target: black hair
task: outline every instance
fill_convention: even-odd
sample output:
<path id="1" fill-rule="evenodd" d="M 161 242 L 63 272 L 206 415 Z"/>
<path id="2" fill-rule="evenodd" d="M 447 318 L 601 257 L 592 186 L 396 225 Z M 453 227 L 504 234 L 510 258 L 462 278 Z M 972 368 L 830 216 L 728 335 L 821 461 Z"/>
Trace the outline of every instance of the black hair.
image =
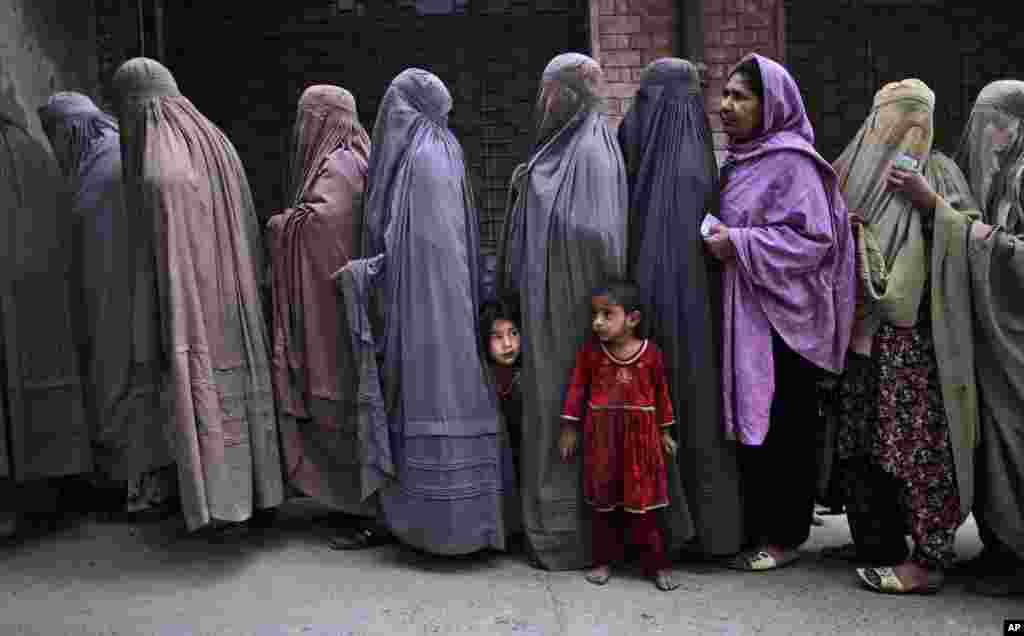
<path id="1" fill-rule="evenodd" d="M 755 58 L 752 57 L 747 59 L 737 66 L 730 75 L 730 78 L 736 75 L 741 75 L 752 91 L 759 99 L 763 104 L 764 98 L 764 88 L 762 76 L 760 68 Z"/>
<path id="2" fill-rule="evenodd" d="M 646 338 L 646 322 L 644 318 L 646 314 L 646 308 L 640 287 L 632 280 L 620 278 L 609 278 L 591 293 L 591 298 L 598 296 L 607 296 L 613 304 L 622 306 L 626 314 L 636 311 L 640 312 L 641 319 L 633 332 L 639 338 Z"/>
<path id="3" fill-rule="evenodd" d="M 521 324 L 521 315 L 518 293 L 505 293 L 483 303 L 480 311 L 479 332 L 479 344 L 486 360 L 490 360 L 490 339 L 494 323 L 499 320 L 506 320 L 512 323 L 518 329 Z"/>

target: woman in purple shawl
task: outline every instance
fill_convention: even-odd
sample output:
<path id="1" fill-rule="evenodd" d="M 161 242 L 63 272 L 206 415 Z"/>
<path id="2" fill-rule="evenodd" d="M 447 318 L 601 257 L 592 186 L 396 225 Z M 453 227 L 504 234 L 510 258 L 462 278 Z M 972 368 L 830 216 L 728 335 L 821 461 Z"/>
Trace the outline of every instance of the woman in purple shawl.
<path id="1" fill-rule="evenodd" d="M 506 453 L 494 392 L 487 382 L 482 356 L 476 343 L 480 298 L 478 221 L 461 147 L 447 124 L 453 98 L 437 76 L 420 69 L 406 69 L 394 79 L 383 99 L 373 131 L 363 242 L 368 258 L 350 262 L 342 279 L 351 326 L 365 343 L 364 317 L 379 312 L 371 335 L 382 359 L 380 374 L 386 418 L 373 417 L 364 435 L 363 453 L 373 477 L 364 487 L 364 492 L 378 491 L 382 512 L 389 528 L 404 543 L 435 554 L 465 554 L 488 548 L 504 549 L 507 529 L 504 497 L 515 489 L 502 478 L 512 457 Z M 360 365 L 360 400 L 374 400 L 375 366 L 363 356 L 361 342 L 354 342 Z M 353 293 L 370 286 L 370 294 Z"/>
<path id="2" fill-rule="evenodd" d="M 732 567 L 749 571 L 772 569 L 792 562 L 809 534 L 816 484 L 817 402 L 812 397 L 821 371 L 841 373 L 849 341 L 854 309 L 854 250 L 849 222 L 832 167 L 813 148 L 814 135 L 796 82 L 780 64 L 752 53 L 733 70 L 723 93 L 720 118 L 731 142 L 722 172 L 721 222 L 705 242 L 714 256 L 723 262 L 723 411 L 726 434 L 740 441 L 740 466 L 743 491 L 746 539 L 750 548 L 731 561 Z"/>

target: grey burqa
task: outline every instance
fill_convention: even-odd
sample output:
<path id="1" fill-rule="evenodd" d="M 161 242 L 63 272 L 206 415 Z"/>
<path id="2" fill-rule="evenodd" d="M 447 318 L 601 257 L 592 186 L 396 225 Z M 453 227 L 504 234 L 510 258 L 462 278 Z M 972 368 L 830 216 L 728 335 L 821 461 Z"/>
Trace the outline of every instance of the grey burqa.
<path id="1" fill-rule="evenodd" d="M 669 479 L 671 504 L 667 511 L 674 545 L 687 538 L 691 516 L 699 550 L 718 555 L 738 552 L 742 538 L 742 510 L 735 442 L 726 439 L 721 422 L 721 267 L 705 249 L 699 228 L 705 213 L 717 214 L 719 199 L 718 169 L 697 68 L 688 61 L 665 57 L 645 67 L 634 103 L 619 128 L 618 136 L 625 158 L 630 188 L 629 251 L 630 274 L 643 289 L 648 329 L 663 352 L 677 425 L 673 432 L 680 445 L 675 465 L 681 475 L 683 492 L 673 491 L 680 481 Z"/>
<path id="2" fill-rule="evenodd" d="M 133 215 L 127 214 L 123 204 L 122 170 L 119 128 L 115 118 L 101 111 L 88 96 L 72 92 L 55 93 L 39 111 L 39 117 L 70 187 L 72 200 L 67 222 L 72 234 L 72 284 L 82 311 L 74 326 L 86 379 L 86 405 L 97 469 L 115 483 L 125 484 L 139 479 L 142 475 L 173 463 L 166 433 L 170 420 L 170 406 L 162 372 L 156 287 L 149 260 L 137 264 L 138 236 L 150 228 Z"/>
<path id="3" fill-rule="evenodd" d="M 31 136 L 23 125 L 0 112 L 0 235 L 0 340 L 4 373 L 0 403 L 0 495 L 4 512 L 34 507 L 20 488 L 7 492 L 17 483 L 92 471 L 92 458 L 82 396 L 83 384 L 71 328 L 77 318 L 69 288 L 70 199 L 57 166 L 41 143 Z"/>
<path id="4" fill-rule="evenodd" d="M 576 569 L 590 563 L 589 509 L 582 500 L 579 457 L 569 463 L 561 461 L 557 446 L 562 404 L 578 349 L 591 333 L 590 293 L 607 277 L 626 274 L 627 184 L 622 152 L 608 123 L 601 94 L 603 78 L 600 66 L 586 55 L 571 53 L 556 56 L 544 70 L 537 108 L 537 139 L 527 163 L 518 167 L 513 176 L 506 220 L 502 233 L 497 273 L 499 290 L 518 292 L 521 301 L 523 362 L 522 388 L 524 408 L 520 467 L 524 525 L 529 546 L 538 564 L 547 569 Z"/>
<path id="5" fill-rule="evenodd" d="M 195 530 L 212 522 L 245 522 L 256 509 L 275 507 L 284 500 L 283 473 L 270 374 L 268 340 L 256 274 L 262 272 L 260 232 L 246 174 L 232 143 L 181 94 L 170 71 L 152 59 L 136 58 L 122 64 L 112 81 L 119 97 L 122 153 L 127 207 L 140 217 L 149 231 L 139 233 L 138 255 L 155 269 L 164 371 L 172 384 L 172 437 L 183 510 L 188 529 Z"/>
<path id="6" fill-rule="evenodd" d="M 976 495 L 973 509 L 984 539 L 990 534 L 1020 559 L 1024 559 L 1024 420 L 1024 339 L 1024 228 L 1024 81 L 1003 80 L 991 83 L 980 92 L 964 134 L 959 159 L 982 211 L 983 221 L 996 227 L 985 240 L 972 236 L 968 244 L 975 325 L 977 375 L 981 397 L 980 443 L 976 463 Z"/>
<path id="7" fill-rule="evenodd" d="M 367 260 L 353 261 L 338 279 L 347 293 L 348 313 L 361 375 L 372 374 L 375 366 L 364 356 L 367 318 L 374 318 L 373 345 L 381 356 L 380 373 L 387 430 L 374 404 L 360 404 L 362 421 L 377 422 L 377 430 L 365 434 L 363 455 L 374 480 L 393 475 L 378 491 L 381 509 L 388 526 L 402 542 L 436 554 L 464 554 L 487 548 L 504 548 L 507 529 L 503 512 L 504 498 L 515 490 L 503 477 L 508 456 L 493 390 L 488 384 L 476 336 L 480 300 L 478 219 L 460 145 L 446 124 L 453 100 L 444 84 L 435 75 L 420 69 L 406 69 L 393 80 L 382 101 L 373 133 L 363 244 Z M 360 379 L 360 399 L 372 400 L 372 377 Z M 386 433 L 389 452 L 379 448 Z"/>

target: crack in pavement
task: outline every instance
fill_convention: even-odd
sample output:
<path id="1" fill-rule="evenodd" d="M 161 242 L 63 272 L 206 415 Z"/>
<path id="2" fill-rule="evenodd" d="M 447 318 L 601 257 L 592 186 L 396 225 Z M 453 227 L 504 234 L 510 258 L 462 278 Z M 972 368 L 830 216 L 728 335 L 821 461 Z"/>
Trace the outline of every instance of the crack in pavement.
<path id="1" fill-rule="evenodd" d="M 549 573 L 544 573 L 544 586 L 556 618 L 558 626 L 558 634 L 565 635 L 568 633 L 568 624 L 564 609 L 564 603 L 558 597 L 553 588 L 551 574 Z"/>

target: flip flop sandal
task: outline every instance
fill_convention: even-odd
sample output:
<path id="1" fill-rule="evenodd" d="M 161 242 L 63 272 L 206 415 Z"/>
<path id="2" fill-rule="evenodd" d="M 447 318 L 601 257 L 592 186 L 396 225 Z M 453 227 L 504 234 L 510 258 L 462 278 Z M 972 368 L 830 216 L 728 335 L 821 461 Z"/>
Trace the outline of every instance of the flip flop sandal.
<path id="1" fill-rule="evenodd" d="M 655 580 L 655 584 L 658 589 L 662 591 L 671 591 L 680 588 L 680 583 L 676 581 L 670 572 L 664 572 L 656 575 Z"/>
<path id="2" fill-rule="evenodd" d="M 607 568 L 602 572 L 598 572 L 598 568 L 596 568 L 585 575 L 585 579 L 590 583 L 601 586 L 607 584 L 611 577 L 611 569 Z"/>
<path id="3" fill-rule="evenodd" d="M 781 558 L 777 559 L 765 550 L 758 550 L 739 554 L 727 563 L 727 567 L 737 570 L 751 572 L 756 572 L 767 571 L 777 569 L 793 563 L 799 559 L 799 553 L 792 550 L 785 552 Z"/>
<path id="4" fill-rule="evenodd" d="M 909 595 L 907 594 L 928 595 L 937 593 L 941 587 L 941 581 L 931 581 L 923 586 L 915 588 L 907 588 L 896 574 L 894 569 L 890 567 L 880 567 L 878 568 L 857 568 L 856 572 L 861 581 L 871 590 L 882 593 Z"/>

